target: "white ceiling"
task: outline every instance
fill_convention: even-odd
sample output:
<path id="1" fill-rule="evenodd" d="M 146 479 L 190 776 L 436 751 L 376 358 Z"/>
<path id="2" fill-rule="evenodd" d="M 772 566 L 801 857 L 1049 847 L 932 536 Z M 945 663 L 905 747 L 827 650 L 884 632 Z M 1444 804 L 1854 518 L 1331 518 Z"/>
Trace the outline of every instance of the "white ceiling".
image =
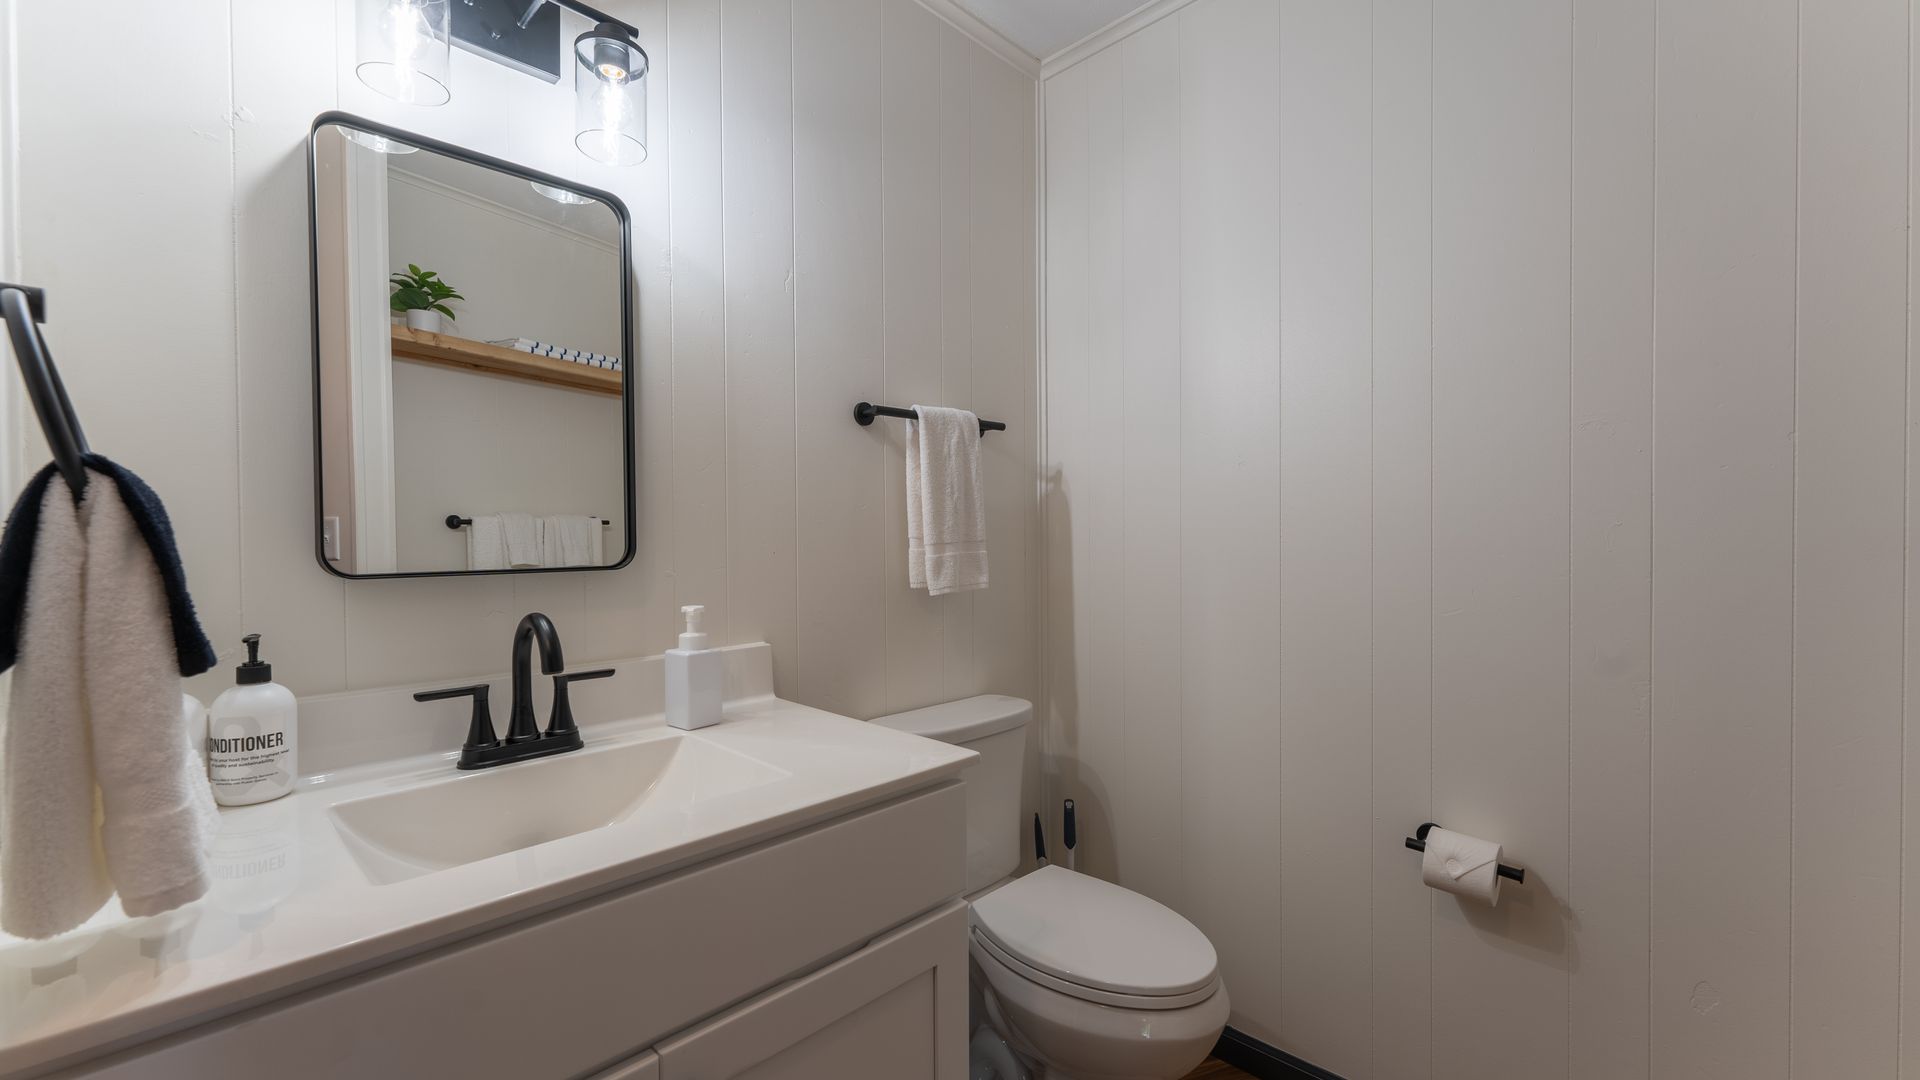
<path id="1" fill-rule="evenodd" d="M 1145 0 L 952 0 L 956 5 L 966 10 L 1034 57 L 1044 59 L 1128 14 L 1142 5 Z"/>

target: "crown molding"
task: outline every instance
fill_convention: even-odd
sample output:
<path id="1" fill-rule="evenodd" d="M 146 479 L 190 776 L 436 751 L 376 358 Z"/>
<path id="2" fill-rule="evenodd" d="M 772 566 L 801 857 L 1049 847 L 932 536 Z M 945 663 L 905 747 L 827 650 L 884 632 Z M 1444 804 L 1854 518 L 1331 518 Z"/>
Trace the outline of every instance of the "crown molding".
<path id="1" fill-rule="evenodd" d="M 1009 65 L 1028 77 L 1036 80 L 1041 77 L 1041 61 L 1022 49 L 991 26 L 952 0 L 916 0 L 922 6 Z"/>
<path id="2" fill-rule="evenodd" d="M 1149 0 L 1138 8 L 1077 42 L 1050 55 L 1040 62 L 1038 77 L 1043 81 L 1079 63 L 1110 46 L 1189 5 L 1195 0 Z"/>
<path id="3" fill-rule="evenodd" d="M 617 242 L 521 210 L 430 177 L 409 171 L 399 166 L 389 166 L 390 179 L 429 193 L 610 254 L 618 255 L 619 247 Z"/>

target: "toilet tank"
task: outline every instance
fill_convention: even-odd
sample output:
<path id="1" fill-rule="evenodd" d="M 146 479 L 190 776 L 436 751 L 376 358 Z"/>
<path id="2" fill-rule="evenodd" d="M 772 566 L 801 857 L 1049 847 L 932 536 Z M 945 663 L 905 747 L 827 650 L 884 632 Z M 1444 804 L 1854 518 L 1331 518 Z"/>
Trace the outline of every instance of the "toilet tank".
<path id="1" fill-rule="evenodd" d="M 1014 697 L 984 695 L 876 718 L 873 723 L 974 750 L 981 757 L 961 773 L 968 831 L 966 891 L 970 894 L 1013 873 L 1020 863 L 1020 811 L 1027 728 L 1032 716 L 1032 703 Z"/>

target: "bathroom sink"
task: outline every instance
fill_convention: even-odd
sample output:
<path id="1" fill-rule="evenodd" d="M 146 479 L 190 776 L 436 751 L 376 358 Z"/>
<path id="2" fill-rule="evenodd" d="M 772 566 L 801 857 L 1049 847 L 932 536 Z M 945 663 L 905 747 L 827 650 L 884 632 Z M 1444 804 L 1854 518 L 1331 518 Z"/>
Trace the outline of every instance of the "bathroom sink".
<path id="1" fill-rule="evenodd" d="M 786 771 L 696 737 L 674 735 L 635 742 L 587 749 L 559 756 L 448 777 L 338 803 L 329 809 L 332 820 L 361 868 L 375 884 L 386 884 L 520 850 L 648 815 L 683 813 L 695 804 L 767 784 L 790 775 Z"/>

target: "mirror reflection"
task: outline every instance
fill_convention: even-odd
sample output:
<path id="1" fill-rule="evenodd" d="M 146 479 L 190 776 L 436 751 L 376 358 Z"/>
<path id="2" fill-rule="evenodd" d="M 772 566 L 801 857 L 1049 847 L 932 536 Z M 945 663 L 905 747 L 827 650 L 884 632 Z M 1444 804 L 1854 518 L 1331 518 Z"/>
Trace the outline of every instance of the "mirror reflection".
<path id="1" fill-rule="evenodd" d="M 398 132 L 331 121 L 315 125 L 311 144 L 318 458 L 319 556 L 328 570 L 347 576 L 594 569 L 623 565 L 631 556 L 630 322 L 624 209 L 616 200 L 449 148 L 417 145 Z"/>

